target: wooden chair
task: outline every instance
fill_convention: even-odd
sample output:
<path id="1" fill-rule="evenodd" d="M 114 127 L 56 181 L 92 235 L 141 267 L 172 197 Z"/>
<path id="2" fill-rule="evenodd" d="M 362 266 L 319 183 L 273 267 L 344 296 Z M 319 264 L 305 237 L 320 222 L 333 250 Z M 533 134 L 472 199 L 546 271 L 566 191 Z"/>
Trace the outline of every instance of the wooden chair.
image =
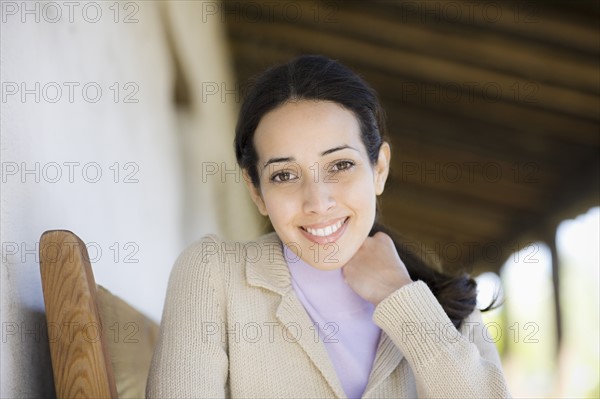
<path id="1" fill-rule="evenodd" d="M 48 335 L 56 393 L 58 398 L 144 398 L 146 379 L 159 328 L 155 323 L 123 301 L 95 283 L 86 246 L 74 233 L 63 230 L 51 230 L 42 234 L 40 242 L 40 266 L 48 329 Z"/>

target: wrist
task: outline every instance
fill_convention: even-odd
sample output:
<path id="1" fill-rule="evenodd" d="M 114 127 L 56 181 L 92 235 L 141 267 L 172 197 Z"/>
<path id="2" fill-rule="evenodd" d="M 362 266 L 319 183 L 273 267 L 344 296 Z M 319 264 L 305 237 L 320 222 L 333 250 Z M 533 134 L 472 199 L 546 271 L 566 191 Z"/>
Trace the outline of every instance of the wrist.
<path id="1" fill-rule="evenodd" d="M 409 278 L 404 279 L 400 279 L 391 284 L 387 285 L 385 289 L 381 290 L 381 295 L 373 302 L 376 306 L 382 301 L 390 296 L 398 290 L 403 287 L 415 281 Z"/>

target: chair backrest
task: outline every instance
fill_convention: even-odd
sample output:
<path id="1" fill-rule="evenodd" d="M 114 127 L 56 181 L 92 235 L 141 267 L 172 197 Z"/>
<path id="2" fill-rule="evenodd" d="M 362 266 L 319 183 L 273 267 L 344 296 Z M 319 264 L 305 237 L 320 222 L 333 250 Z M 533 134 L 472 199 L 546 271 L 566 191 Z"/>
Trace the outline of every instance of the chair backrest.
<path id="1" fill-rule="evenodd" d="M 158 331 L 158 325 L 103 288 L 96 285 L 86 247 L 82 240 L 70 231 L 52 230 L 44 233 L 40 241 L 40 264 L 53 372 L 57 397 L 66 398 L 139 398 L 145 396 L 145 383 Z"/>

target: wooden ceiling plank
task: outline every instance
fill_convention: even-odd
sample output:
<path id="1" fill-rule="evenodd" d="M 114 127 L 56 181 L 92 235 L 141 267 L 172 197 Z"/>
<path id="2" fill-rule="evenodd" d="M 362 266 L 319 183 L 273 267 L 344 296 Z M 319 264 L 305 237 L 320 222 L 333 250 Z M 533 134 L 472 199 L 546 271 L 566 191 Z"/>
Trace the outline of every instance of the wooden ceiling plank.
<path id="1" fill-rule="evenodd" d="M 484 197 L 467 192 L 465 188 L 461 191 L 460 186 L 453 184 L 437 185 L 405 180 L 401 181 L 393 176 L 386 183 L 385 199 L 400 200 L 407 197 L 436 201 L 435 206 L 439 206 L 438 202 L 443 202 L 446 208 L 448 203 L 456 207 L 456 211 L 469 214 L 476 217 L 487 217 L 493 215 L 499 219 L 504 219 L 515 215 L 532 214 L 540 214 L 536 207 L 540 201 L 548 200 L 546 192 L 529 190 L 530 197 L 523 195 L 512 200 Z M 497 197 L 510 196 L 516 196 L 510 189 L 502 190 L 495 186 L 494 191 L 487 189 L 495 193 Z M 479 186 L 482 191 L 486 188 Z"/>
<path id="2" fill-rule="evenodd" d="M 296 18 L 286 20 L 284 13 L 274 13 L 274 20 L 305 25 L 312 29 L 333 32 L 396 48 L 462 62 L 513 75 L 572 88 L 593 94 L 600 89 L 600 77 L 597 72 L 599 67 L 597 57 L 591 56 L 584 57 L 577 53 L 561 50 L 554 47 L 542 46 L 535 42 L 525 41 L 517 41 L 502 32 L 484 30 L 478 31 L 477 40 L 473 40 L 473 32 L 461 25 L 453 25 L 450 32 L 445 28 L 432 29 L 430 24 L 406 23 L 390 14 L 355 7 L 357 3 L 338 3 L 331 11 L 331 18 L 326 18 L 326 12 L 322 11 L 321 18 L 315 18 L 315 5 L 308 2 L 297 3 L 293 0 L 282 1 L 282 8 L 291 3 L 300 10 Z"/>
<path id="3" fill-rule="evenodd" d="M 395 204 L 400 210 L 404 207 L 412 211 L 418 209 L 431 214 L 430 219 L 434 220 L 439 217 L 439 221 L 446 220 L 461 225 L 470 226 L 480 232 L 497 230 L 501 226 L 510 222 L 514 212 L 510 212 L 507 208 L 499 207 L 480 201 L 473 200 L 463 195 L 457 200 L 451 193 L 443 196 L 432 196 L 430 190 L 399 185 L 387 185 L 385 196 L 381 199 L 386 204 Z"/>
<path id="4" fill-rule="evenodd" d="M 454 114 L 487 123 L 511 129 L 528 135 L 533 134 L 571 141 L 575 143 L 597 147 L 600 145 L 600 136 L 598 132 L 598 121 L 570 116 L 562 113 L 522 106 L 516 103 L 497 101 L 492 102 L 465 96 L 459 97 L 458 101 L 427 99 L 423 97 L 407 95 L 402 91 L 406 89 L 406 84 L 398 79 L 392 79 L 381 73 L 366 70 L 363 75 L 366 80 L 376 88 L 384 98 L 395 98 L 397 103 L 413 106 L 426 106 L 430 109 L 441 113 Z M 431 89 L 426 87 L 421 89 L 424 92 L 430 91 L 439 97 L 440 90 L 435 88 Z"/>
<path id="5" fill-rule="evenodd" d="M 554 181 L 559 180 L 558 176 L 551 181 L 537 181 L 531 174 L 530 170 L 523 168 L 519 171 L 503 171 L 493 162 L 484 163 L 455 161 L 449 162 L 440 162 L 423 155 L 409 155 L 405 153 L 397 155 L 398 161 L 392 160 L 390 179 L 394 184 L 405 185 L 412 185 L 438 191 L 437 195 L 447 195 L 451 193 L 460 193 L 482 202 L 504 207 L 508 209 L 523 210 L 529 209 L 539 201 L 545 191 Z M 518 176 L 512 175 L 519 172 L 524 176 L 527 170 L 527 181 L 514 181 Z M 509 173 L 513 176 L 502 176 Z"/>
<path id="6" fill-rule="evenodd" d="M 500 182 L 507 184 L 531 185 L 537 182 L 539 187 L 552 182 L 561 171 L 557 169 L 552 170 L 544 169 L 533 159 L 525 159 L 520 162 L 508 162 L 497 157 L 484 156 L 460 146 L 460 141 L 454 146 L 432 144 L 420 138 L 405 136 L 395 141 L 399 144 L 397 152 L 400 156 L 399 162 L 405 159 L 413 161 L 420 159 L 442 164 L 460 163 L 461 169 L 457 174 L 473 175 L 476 181 L 480 176 L 474 175 L 480 171 L 464 170 L 470 168 L 489 169 L 479 181 Z M 529 165 L 530 174 L 525 178 L 518 173 L 524 173 L 524 165 Z M 493 173 L 495 169 L 499 173 Z"/>
<path id="7" fill-rule="evenodd" d="M 459 212 L 439 207 L 445 205 L 440 202 L 435 206 L 428 206 L 418 199 L 401 198 L 399 199 L 394 199 L 393 203 L 389 203 L 384 199 L 382 202 L 382 208 L 387 221 L 402 231 L 402 221 L 410 219 L 428 226 L 438 226 L 442 228 L 445 226 L 455 226 L 455 229 L 462 231 L 469 235 L 475 235 L 479 234 L 488 237 L 502 237 L 506 229 L 507 221 L 501 222 L 493 222 L 489 219 L 484 219 L 465 212 Z M 450 205 L 447 201 L 446 205 Z"/>
<path id="8" fill-rule="evenodd" d="M 416 9 L 422 15 L 440 15 L 440 22 L 446 22 L 454 25 L 459 24 L 485 30 L 496 30 L 509 34 L 550 43 L 556 46 L 575 49 L 586 53 L 597 54 L 600 49 L 598 38 L 597 24 L 593 24 L 593 17 L 586 23 L 577 23 L 573 18 L 569 19 L 545 9 L 543 1 L 536 2 L 530 1 L 504 1 L 481 3 L 470 1 L 454 1 L 446 3 L 442 1 L 418 0 L 405 3 L 385 0 L 376 0 L 374 2 L 387 6 L 387 10 L 397 9 L 397 14 L 414 16 L 417 21 L 424 19 L 412 11 Z M 431 25 L 435 22 L 434 18 L 428 18 L 426 22 Z M 361 4 L 356 1 L 355 5 Z"/>
<path id="9" fill-rule="evenodd" d="M 510 164 L 521 165 L 531 162 L 535 163 L 537 167 L 551 173 L 559 173 L 562 166 L 570 161 L 564 157 L 564 153 L 575 154 L 583 154 L 589 152 L 589 147 L 550 138 L 544 138 L 534 135 L 527 136 L 511 130 L 488 125 L 480 121 L 469 120 L 451 115 L 440 114 L 421 108 L 394 106 L 385 102 L 384 107 L 395 112 L 388 114 L 388 126 L 392 131 L 388 134 L 393 145 L 401 145 L 404 140 L 410 140 L 421 143 L 425 146 L 436 146 L 452 149 L 458 149 L 469 152 L 481 157 Z"/>
<path id="10" fill-rule="evenodd" d="M 474 242 L 483 245 L 483 244 L 494 240 L 494 236 L 484 236 L 477 234 L 471 234 L 472 232 L 458 229 L 454 226 L 443 226 L 431 224 L 426 224 L 422 221 L 414 218 L 407 217 L 391 219 L 386 213 L 384 208 L 382 212 L 384 223 L 402 236 L 409 238 L 413 238 L 415 234 L 422 234 L 429 241 L 443 240 L 445 242 Z M 396 216 L 402 215 L 402 212 L 395 212 Z"/>
<path id="11" fill-rule="evenodd" d="M 242 23 L 230 23 L 230 29 L 244 35 L 266 36 L 291 46 L 296 46 L 300 49 L 308 50 L 306 43 L 310 43 L 311 51 L 374 65 L 384 70 L 448 86 L 466 86 L 468 90 L 479 88 L 492 98 L 501 98 L 507 101 L 513 101 L 515 97 L 515 85 L 527 83 L 517 77 L 423 55 L 376 45 L 344 37 L 287 24 L 274 23 L 262 24 Z M 543 83 L 535 82 L 531 95 L 535 98 L 530 99 L 538 101 L 534 105 L 550 110 L 564 112 L 595 120 L 600 119 L 600 97 Z"/>

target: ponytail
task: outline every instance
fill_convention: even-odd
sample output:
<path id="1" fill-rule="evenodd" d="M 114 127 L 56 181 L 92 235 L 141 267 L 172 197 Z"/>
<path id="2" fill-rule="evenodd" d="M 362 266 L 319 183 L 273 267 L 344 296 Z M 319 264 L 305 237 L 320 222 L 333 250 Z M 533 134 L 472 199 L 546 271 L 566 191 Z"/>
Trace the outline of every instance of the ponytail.
<path id="1" fill-rule="evenodd" d="M 402 261 L 403 261 L 412 280 L 421 280 L 427 284 L 456 328 L 459 328 L 463 320 L 472 313 L 476 306 L 477 286 L 475 280 L 465 273 L 454 276 L 438 271 L 408 247 L 405 243 L 398 239 L 398 235 L 386 227 L 376 221 L 369 234 L 371 236 L 378 232 L 384 232 L 390 236 Z M 489 305 L 484 311 L 490 309 L 493 305 Z"/>

